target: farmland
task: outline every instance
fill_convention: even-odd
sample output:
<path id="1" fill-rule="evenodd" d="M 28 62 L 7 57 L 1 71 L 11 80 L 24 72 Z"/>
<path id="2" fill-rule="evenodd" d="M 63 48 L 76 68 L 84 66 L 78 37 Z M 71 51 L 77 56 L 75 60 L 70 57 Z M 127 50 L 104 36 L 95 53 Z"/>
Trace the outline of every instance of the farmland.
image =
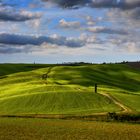
<path id="1" fill-rule="evenodd" d="M 1 76 L 0 83 L 0 115 L 10 114 L 14 114 L 18 115 L 23 114 L 82 114 L 91 114 L 105 112 L 118 112 L 122 110 L 122 108 L 114 103 L 110 98 L 99 93 L 107 93 L 112 96 L 116 98 L 123 104 L 130 108 L 135 112 L 139 112 L 139 108 L 140 104 L 139 102 L 140 98 L 140 71 L 132 68 L 125 64 L 88 65 L 68 66 L 47 65 L 23 64 L 0 64 L 0 72 Z M 98 93 L 94 93 L 94 84 L 98 82 Z M 42 75 L 47 73 L 48 79 L 42 79 Z"/>
<path id="2" fill-rule="evenodd" d="M 56 120 L 36 119 L 12 119 L 14 118 L 9 119 L 5 118 L 1 118 L 0 121 L 0 139 L 3 140 L 19 140 L 17 139 L 24 140 L 53 140 L 73 140 L 77 139 L 84 140 L 94 140 L 92 139 L 101 140 L 121 140 L 119 139 L 126 140 L 139 140 L 140 132 L 140 128 L 138 124 L 128 124 L 116 123 L 96 122 L 91 121 L 67 120 Z"/>
<path id="3" fill-rule="evenodd" d="M 70 140 L 79 139 L 114 140 L 118 140 L 122 139 L 125 140 L 139 140 L 140 130 L 139 124 L 135 124 L 111 122 L 100 122 L 103 121 L 109 121 L 107 116 L 108 112 L 115 112 L 121 114 L 131 114 L 132 118 L 138 118 L 140 111 L 140 72 L 139 68 L 126 64 L 104 64 L 96 65 L 86 64 L 70 66 L 72 65 L 57 65 L 35 64 L 0 64 L 0 135 L 0 139 L 9 140 L 21 139 L 31 140 L 29 139 L 38 140 L 51 140 L 64 139 Z M 96 82 L 98 86 L 97 94 L 95 92 L 94 86 Z M 127 121 L 123 116 L 117 116 L 122 121 Z M 112 122 L 113 118 L 110 118 Z M 129 121 L 130 117 L 127 118 Z"/>

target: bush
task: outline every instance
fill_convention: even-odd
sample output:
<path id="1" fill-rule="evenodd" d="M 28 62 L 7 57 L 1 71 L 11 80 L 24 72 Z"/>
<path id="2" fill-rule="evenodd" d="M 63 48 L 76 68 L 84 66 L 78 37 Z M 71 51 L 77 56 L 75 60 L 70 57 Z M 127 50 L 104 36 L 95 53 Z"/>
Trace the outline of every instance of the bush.
<path id="1" fill-rule="evenodd" d="M 140 114 L 118 114 L 114 112 L 112 113 L 109 112 L 107 115 L 107 120 L 112 121 L 121 121 L 121 122 L 125 121 L 136 122 L 140 122 Z"/>

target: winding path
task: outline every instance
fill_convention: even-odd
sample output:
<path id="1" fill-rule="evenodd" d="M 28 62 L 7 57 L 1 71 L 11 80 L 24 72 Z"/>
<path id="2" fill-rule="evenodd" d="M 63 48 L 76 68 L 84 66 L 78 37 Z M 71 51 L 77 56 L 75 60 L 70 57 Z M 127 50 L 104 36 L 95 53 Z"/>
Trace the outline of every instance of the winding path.
<path id="1" fill-rule="evenodd" d="M 47 73 L 46 73 L 42 75 L 42 79 L 46 80 L 47 82 L 50 72 L 51 74 L 51 71 L 53 67 L 49 67 Z M 45 82 L 46 84 L 48 83 L 46 82 Z M 44 76 L 46 77 L 43 77 Z"/>
<path id="2" fill-rule="evenodd" d="M 99 93 L 104 96 L 105 96 L 110 99 L 110 100 L 114 102 L 114 104 L 115 104 L 121 108 L 123 110 L 120 112 L 127 113 L 133 112 L 133 110 L 123 104 L 114 97 L 109 94 L 105 93 L 101 92 L 103 93 Z M 119 111 L 118 113 L 120 113 Z"/>

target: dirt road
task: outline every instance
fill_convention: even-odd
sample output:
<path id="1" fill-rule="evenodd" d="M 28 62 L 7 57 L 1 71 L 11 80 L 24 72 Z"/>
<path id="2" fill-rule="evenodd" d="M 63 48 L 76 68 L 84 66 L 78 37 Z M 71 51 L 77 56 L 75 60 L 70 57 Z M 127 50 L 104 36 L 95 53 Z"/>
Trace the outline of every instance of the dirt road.
<path id="1" fill-rule="evenodd" d="M 103 93 L 99 93 L 104 96 L 105 96 L 115 103 L 115 104 L 121 108 L 123 113 L 128 113 L 133 112 L 132 109 L 131 109 L 123 104 L 114 97 L 109 94 L 105 93 L 101 92 Z"/>

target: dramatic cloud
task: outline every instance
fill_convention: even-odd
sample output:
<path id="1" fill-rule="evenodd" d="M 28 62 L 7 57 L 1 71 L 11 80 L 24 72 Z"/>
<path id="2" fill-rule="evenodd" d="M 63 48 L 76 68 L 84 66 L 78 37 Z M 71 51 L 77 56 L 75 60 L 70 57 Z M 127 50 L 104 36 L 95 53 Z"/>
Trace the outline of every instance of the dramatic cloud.
<path id="1" fill-rule="evenodd" d="M 42 15 L 39 13 L 35 13 L 24 10 L 21 10 L 17 11 L 19 10 L 15 10 L 11 7 L 7 6 L 1 6 L 0 4 L 0 21 L 19 21 L 17 22 L 25 21 L 38 18 Z"/>
<path id="2" fill-rule="evenodd" d="M 95 36 L 89 36 L 85 34 L 81 34 L 78 38 L 68 37 L 64 37 L 56 35 L 55 34 L 51 36 L 46 37 L 46 36 L 24 35 L 20 35 L 12 34 L 1 33 L 0 36 L 0 53 L 16 53 L 33 52 L 37 50 L 37 51 L 41 51 L 45 49 L 54 49 L 54 48 L 58 49 L 58 47 L 61 48 L 61 47 L 63 48 L 67 47 L 68 48 L 80 48 L 84 47 L 88 44 L 103 44 L 103 41 L 99 39 Z M 56 47 L 57 45 L 57 48 Z"/>
<path id="3" fill-rule="evenodd" d="M 41 0 L 44 1 L 50 1 L 59 5 L 62 7 L 68 8 L 66 7 L 82 6 L 82 5 L 98 8 L 103 7 L 110 8 L 114 7 L 119 8 L 130 9 L 138 7 L 140 7 L 140 0 Z"/>
<path id="4" fill-rule="evenodd" d="M 19 55 L 18 52 L 23 57 L 28 56 L 24 53 L 32 53 L 38 57 L 40 54 L 44 54 L 47 57 L 52 55 L 57 57 L 60 56 L 64 59 L 70 56 L 68 55 L 70 54 L 77 57 L 77 55 L 83 55 L 87 61 L 92 58 L 86 58 L 90 55 L 87 54 L 107 54 L 109 58 L 111 53 L 113 55 L 118 53 L 120 58 L 121 53 L 130 54 L 130 53 L 135 54 L 140 52 L 140 43 L 139 39 L 140 35 L 140 0 L 1 0 L 0 9 L 0 61 L 3 61 L 3 58 L 7 58 Z M 5 57 L 6 55 L 1 54 L 9 54 Z M 121 57 L 123 58 L 123 54 Z M 22 58 L 23 60 L 26 58 Z"/>
<path id="5" fill-rule="evenodd" d="M 90 1 L 92 0 L 41 0 L 45 2 L 49 1 L 57 4 L 61 6 L 66 8 L 67 7 L 71 7 L 79 5 L 84 5 L 92 2 Z"/>
<path id="6" fill-rule="evenodd" d="M 11 34 L 4 33 L 0 34 L 0 43 L 2 44 L 17 45 L 40 45 L 44 43 L 53 44 L 60 46 L 75 47 L 81 47 L 84 45 L 84 41 L 83 43 L 80 39 L 68 38 L 64 37 L 55 35 L 47 37 L 45 36 L 33 36 L 25 35 L 21 35 Z"/>

